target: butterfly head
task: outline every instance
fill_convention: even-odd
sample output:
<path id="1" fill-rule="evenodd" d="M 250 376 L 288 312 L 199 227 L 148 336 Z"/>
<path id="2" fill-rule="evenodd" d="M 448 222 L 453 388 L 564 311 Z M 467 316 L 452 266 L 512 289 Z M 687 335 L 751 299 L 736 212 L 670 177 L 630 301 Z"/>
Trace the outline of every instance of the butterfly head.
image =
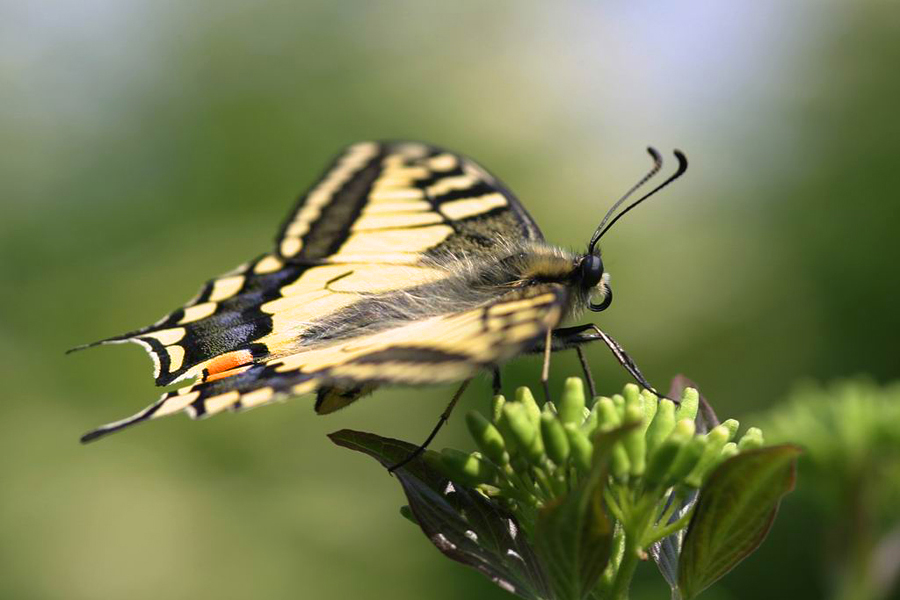
<path id="1" fill-rule="evenodd" d="M 599 294 L 602 298 L 601 303 L 596 303 L 589 301 L 588 305 L 591 311 L 599 312 L 604 310 L 609 307 L 612 301 L 612 292 L 609 282 L 609 274 L 605 272 L 603 262 L 599 254 L 590 253 L 581 258 L 578 264 L 577 271 L 577 276 L 582 286 L 593 294 Z"/>

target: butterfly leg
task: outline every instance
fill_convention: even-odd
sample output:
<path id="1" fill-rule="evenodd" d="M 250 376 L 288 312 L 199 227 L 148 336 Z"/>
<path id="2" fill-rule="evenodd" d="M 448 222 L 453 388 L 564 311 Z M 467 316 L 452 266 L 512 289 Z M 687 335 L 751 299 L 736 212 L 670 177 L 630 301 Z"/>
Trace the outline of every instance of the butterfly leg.
<path id="1" fill-rule="evenodd" d="M 551 341 L 553 351 L 563 350 L 575 348 L 577 350 L 581 345 L 596 341 L 601 341 L 608 347 L 622 367 L 644 388 L 661 398 L 668 397 L 656 390 L 647 380 L 634 361 L 617 341 L 603 331 L 596 324 L 586 324 L 584 325 L 555 329 Z M 546 351 L 544 347 L 538 346 L 531 351 L 535 352 Z M 587 364 L 581 353 L 580 356 L 583 368 Z"/>
<path id="2" fill-rule="evenodd" d="M 499 366 L 494 366 L 492 370 L 492 390 L 494 396 L 502 394 L 502 388 L 501 375 Z"/>
<path id="3" fill-rule="evenodd" d="M 471 378 L 464 381 L 457 390 L 441 415 L 437 423 L 424 442 L 405 458 L 398 463 L 388 468 L 388 472 L 391 473 L 404 466 L 417 457 L 422 454 L 437 434 L 443 425 L 447 422 L 452 411 L 456 404 L 471 381 Z"/>
<path id="4" fill-rule="evenodd" d="M 591 398 L 595 398 L 597 394 L 595 383 L 582 346 L 578 345 L 574 347 L 578 357 L 587 382 Z"/>
<path id="5" fill-rule="evenodd" d="M 552 338 L 553 330 L 548 328 L 544 342 L 544 355 L 541 376 L 541 382 L 544 390 L 545 402 L 550 402 L 551 400 L 549 385 L 549 374 L 550 360 L 552 349 Z"/>
<path id="6" fill-rule="evenodd" d="M 552 330 L 550 344 L 551 351 L 555 352 L 575 348 L 592 398 L 597 395 L 594 379 L 581 344 L 595 341 L 578 335 L 594 325 L 583 325 Z M 542 340 L 528 351 L 537 354 L 537 353 L 546 354 L 547 342 Z"/>

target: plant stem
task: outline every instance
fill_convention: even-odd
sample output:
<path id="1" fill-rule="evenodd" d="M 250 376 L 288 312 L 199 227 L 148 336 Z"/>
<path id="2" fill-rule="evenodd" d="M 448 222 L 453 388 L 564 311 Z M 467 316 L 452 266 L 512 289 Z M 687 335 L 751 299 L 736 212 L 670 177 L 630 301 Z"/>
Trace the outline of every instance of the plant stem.
<path id="1" fill-rule="evenodd" d="M 651 522 L 656 513 L 659 497 L 648 497 L 628 502 L 624 517 L 621 521 L 624 537 L 624 549 L 614 579 L 610 596 L 611 600 L 628 600 L 629 588 L 641 556 L 642 542 L 651 526 Z M 626 490 L 622 490 L 621 496 L 625 494 Z"/>
<path id="2" fill-rule="evenodd" d="M 651 545 L 676 532 L 686 527 L 690 521 L 690 519 L 693 514 L 693 508 L 675 521 L 665 526 L 658 527 L 650 532 L 651 536 L 645 541 L 644 545 L 647 546 Z"/>
<path id="3" fill-rule="evenodd" d="M 510 465 L 506 465 L 504 472 L 507 478 L 515 488 L 517 488 L 524 494 L 528 496 L 533 496 L 534 489 L 533 485 L 528 485 L 521 475 L 520 472 Z"/>
<path id="4" fill-rule="evenodd" d="M 607 503 L 607 507 L 615 519 L 621 523 L 625 521 L 623 512 L 618 502 L 610 491 L 611 490 L 607 489 L 604 492 L 604 497 Z"/>
<path id="5" fill-rule="evenodd" d="M 613 584 L 611 596 L 612 600 L 628 600 L 628 596 L 630 584 L 638 564 L 639 556 L 639 547 L 633 534 L 626 531 L 624 550 Z"/>
<path id="6" fill-rule="evenodd" d="M 535 466 L 530 470 L 533 478 L 537 484 L 538 490 L 540 490 L 543 501 L 548 501 L 554 497 L 554 488 L 546 474 L 540 467 Z"/>

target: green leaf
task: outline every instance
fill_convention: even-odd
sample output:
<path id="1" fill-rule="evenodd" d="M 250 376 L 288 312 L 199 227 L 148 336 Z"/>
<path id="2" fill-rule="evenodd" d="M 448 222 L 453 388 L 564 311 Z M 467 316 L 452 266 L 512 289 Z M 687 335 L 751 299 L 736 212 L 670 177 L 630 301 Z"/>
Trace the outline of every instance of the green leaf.
<path id="1" fill-rule="evenodd" d="M 629 431 L 640 424 L 634 423 L 608 432 L 599 433 L 594 438 L 594 455 L 590 471 L 578 486 L 566 495 L 547 505 L 539 512 L 535 529 L 535 545 L 538 556 L 546 569 L 553 597 L 559 600 L 580 600 L 588 595 L 595 587 L 610 558 L 613 528 L 604 508 L 604 492 L 609 476 L 610 461 L 614 445 Z"/>
<path id="2" fill-rule="evenodd" d="M 729 571 L 758 547 L 766 536 L 773 522 L 781 497 L 793 489 L 795 481 L 796 461 L 801 449 L 792 445 L 782 445 L 743 452 L 725 461 L 714 470 L 701 490 L 693 516 L 683 543 L 679 564 L 679 586 L 682 596 L 686 600 L 694 597 Z"/>
<path id="3" fill-rule="evenodd" d="M 394 472 L 401 484 L 406 495 L 411 515 L 428 539 L 447 557 L 478 570 L 503 589 L 530 600 L 542 600 L 550 597 L 544 573 L 518 522 L 510 513 L 476 490 L 448 480 L 443 474 L 434 469 L 420 456 Z M 414 445 L 364 432 L 342 430 L 328 435 L 335 444 L 372 456 L 386 467 L 399 463 L 417 449 Z"/>

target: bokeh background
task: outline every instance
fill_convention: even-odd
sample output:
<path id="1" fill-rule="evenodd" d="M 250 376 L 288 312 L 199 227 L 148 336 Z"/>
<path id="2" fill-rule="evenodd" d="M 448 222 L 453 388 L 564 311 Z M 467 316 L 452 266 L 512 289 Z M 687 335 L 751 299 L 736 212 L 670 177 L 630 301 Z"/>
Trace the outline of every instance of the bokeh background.
<path id="1" fill-rule="evenodd" d="M 384 390 L 336 415 L 317 419 L 308 400 L 197 423 L 176 416 L 82 448 L 77 436 L 101 423 L 131 414 L 155 398 L 147 359 L 136 345 L 62 356 L 66 348 L 150 323 L 192 296 L 202 282 L 265 250 L 292 203 L 343 145 L 364 138 L 413 138 L 469 153 L 511 186 L 553 242 L 581 249 L 606 209 L 648 166 L 643 147 L 682 148 L 692 161 L 687 177 L 621 222 L 604 241 L 604 258 L 615 284 L 616 302 L 597 320 L 626 346 L 652 381 L 663 383 L 681 371 L 697 381 L 721 415 L 748 419 L 783 400 L 797 382 L 863 374 L 881 383 L 898 378 L 900 175 L 897 152 L 900 142 L 900 9 L 890 1 L 624 2 L 487 3 L 155 1 L 69 0 L 50 2 L 0 2 L 0 282 L 0 412 L 0 597 L 80 599 L 203 598 L 504 598 L 485 578 L 446 560 L 399 514 L 400 486 L 366 458 L 331 446 L 324 434 L 347 426 L 416 441 L 430 430 L 451 389 Z M 787 499 L 768 544 L 706 594 L 706 598 L 824 597 L 820 540 L 830 526 L 795 495 Z M 487 379 L 471 390 L 435 446 L 470 447 L 460 415 L 488 401 Z M 603 347 L 589 351 L 601 389 L 611 393 L 627 379 Z M 658 576 L 649 565 L 640 572 L 635 598 L 666 597 Z M 522 358 L 506 370 L 507 385 L 537 382 L 536 361 Z M 553 385 L 578 372 L 572 356 L 554 360 Z"/>

